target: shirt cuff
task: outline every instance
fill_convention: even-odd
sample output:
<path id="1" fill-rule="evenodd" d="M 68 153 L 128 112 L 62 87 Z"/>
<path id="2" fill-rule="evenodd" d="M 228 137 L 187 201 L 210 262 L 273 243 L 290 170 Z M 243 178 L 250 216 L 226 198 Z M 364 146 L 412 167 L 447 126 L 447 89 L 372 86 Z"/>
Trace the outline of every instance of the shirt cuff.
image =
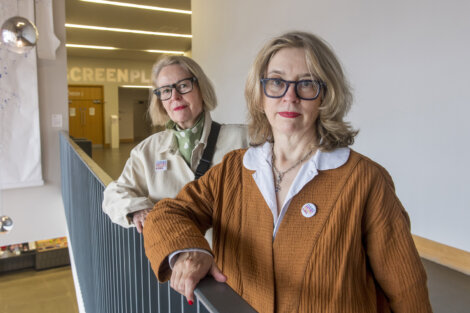
<path id="1" fill-rule="evenodd" d="M 192 249 L 188 249 L 178 250 L 170 254 L 168 258 L 169 264 L 171 269 L 173 269 L 174 265 L 175 264 L 179 254 L 181 253 L 188 252 L 202 252 L 208 254 L 212 256 L 212 253 L 204 249 L 194 248 L 190 248 Z"/>

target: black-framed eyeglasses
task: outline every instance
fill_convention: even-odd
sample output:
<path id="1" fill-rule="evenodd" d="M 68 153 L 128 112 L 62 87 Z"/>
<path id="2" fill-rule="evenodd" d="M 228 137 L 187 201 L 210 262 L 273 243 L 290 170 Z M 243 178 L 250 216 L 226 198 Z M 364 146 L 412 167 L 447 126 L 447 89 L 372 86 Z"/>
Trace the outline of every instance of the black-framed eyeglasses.
<path id="1" fill-rule="evenodd" d="M 264 93 L 267 97 L 274 98 L 280 98 L 284 96 L 287 92 L 290 84 L 294 84 L 295 90 L 297 97 L 303 100 L 313 100 L 317 99 L 320 94 L 321 89 L 326 87 L 325 83 L 319 80 L 308 80 L 290 81 L 284 80 L 280 78 L 264 78 L 260 80 L 263 86 Z"/>
<path id="2" fill-rule="evenodd" d="M 160 87 L 153 90 L 153 93 L 162 101 L 170 99 L 172 95 L 172 90 L 174 89 L 180 94 L 185 94 L 191 92 L 193 89 L 193 83 L 197 81 L 197 77 L 189 77 L 191 78 L 186 78 L 179 81 L 173 84 Z"/>

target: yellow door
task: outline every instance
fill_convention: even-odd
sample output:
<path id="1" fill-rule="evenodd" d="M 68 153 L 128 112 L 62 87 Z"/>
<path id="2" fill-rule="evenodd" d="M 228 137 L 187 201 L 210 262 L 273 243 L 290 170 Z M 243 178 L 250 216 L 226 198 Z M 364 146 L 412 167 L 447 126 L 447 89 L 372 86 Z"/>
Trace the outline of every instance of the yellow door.
<path id="1" fill-rule="evenodd" d="M 85 138 L 92 141 L 92 145 L 103 145 L 103 91 L 102 86 L 69 86 L 69 134 L 74 137 L 79 138 Z"/>
<path id="2" fill-rule="evenodd" d="M 79 105 L 76 100 L 69 100 L 69 134 L 74 137 L 79 138 L 83 137 L 81 122 Z"/>
<path id="3" fill-rule="evenodd" d="M 84 106 L 86 112 L 87 113 L 83 115 L 86 117 L 85 137 L 90 139 L 93 144 L 98 144 L 103 145 L 103 110 L 102 105 L 103 107 L 102 101 L 97 99 L 93 100 L 87 100 Z"/>

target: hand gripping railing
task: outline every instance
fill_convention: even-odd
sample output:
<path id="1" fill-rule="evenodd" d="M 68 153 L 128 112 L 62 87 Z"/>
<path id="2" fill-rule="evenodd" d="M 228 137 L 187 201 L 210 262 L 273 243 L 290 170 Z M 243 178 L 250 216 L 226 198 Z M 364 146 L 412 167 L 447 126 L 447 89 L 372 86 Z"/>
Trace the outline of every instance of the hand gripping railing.
<path id="1" fill-rule="evenodd" d="M 106 312 L 113 313 L 170 312 L 216 312 L 227 313 L 231 312 L 244 313 L 256 312 L 237 294 L 227 284 L 215 282 L 213 278 L 207 278 L 200 282 L 195 292 L 197 299 L 196 305 L 190 306 L 183 297 L 170 288 L 168 283 L 161 284 L 157 281 L 144 252 L 142 237 L 134 228 L 126 229 L 115 224 L 102 212 L 101 205 L 104 188 L 112 179 L 70 139 L 66 133 L 61 133 L 60 142 L 62 192 L 73 258 L 86 313 L 95 313 Z"/>

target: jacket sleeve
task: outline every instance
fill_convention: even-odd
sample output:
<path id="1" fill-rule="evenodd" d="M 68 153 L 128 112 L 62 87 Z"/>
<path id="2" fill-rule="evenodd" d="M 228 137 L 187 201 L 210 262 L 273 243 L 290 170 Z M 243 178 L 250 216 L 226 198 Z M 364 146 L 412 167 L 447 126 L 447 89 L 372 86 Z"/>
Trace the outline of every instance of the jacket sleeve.
<path id="1" fill-rule="evenodd" d="M 171 275 L 171 271 L 168 262 L 168 256 L 175 251 L 194 248 L 212 251 L 207 241 L 204 236 L 205 232 L 212 226 L 213 210 L 215 203 L 215 195 L 220 192 L 222 170 L 225 159 L 222 163 L 215 166 L 199 179 L 188 183 L 179 193 L 175 199 L 166 199 L 160 200 L 146 218 L 146 224 L 143 231 L 145 252 L 151 264 L 153 270 L 159 281 L 163 282 L 169 279 Z"/>
<path id="2" fill-rule="evenodd" d="M 394 313 L 427 313 L 432 312 L 427 289 L 426 274 L 412 237 L 410 230 L 410 221 L 408 215 L 396 195 L 392 179 L 386 170 L 377 165 L 377 170 L 366 205 L 364 214 L 364 242 L 367 256 L 375 278 L 383 291 Z"/>
<path id="3" fill-rule="evenodd" d="M 118 180 L 110 183 L 104 191 L 104 195 L 102 207 L 104 212 L 108 215 L 113 222 L 127 228 L 133 226 L 132 219 L 128 218 L 128 214 L 145 209 L 150 209 L 155 205 L 148 197 L 149 192 L 147 187 L 143 154 L 134 149 L 131 153 L 130 157 L 126 163 L 122 173 Z"/>

